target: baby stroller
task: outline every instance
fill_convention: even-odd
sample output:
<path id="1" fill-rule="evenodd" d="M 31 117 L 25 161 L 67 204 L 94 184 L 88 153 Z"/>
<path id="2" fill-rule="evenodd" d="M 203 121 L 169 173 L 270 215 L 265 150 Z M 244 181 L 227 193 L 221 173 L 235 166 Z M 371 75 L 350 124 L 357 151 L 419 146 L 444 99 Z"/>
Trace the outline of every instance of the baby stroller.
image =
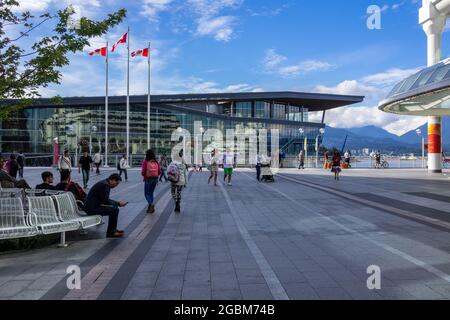
<path id="1" fill-rule="evenodd" d="M 271 170 L 270 163 L 270 161 L 263 161 L 261 164 L 261 176 L 262 174 L 261 182 L 275 182 L 273 174 Z"/>

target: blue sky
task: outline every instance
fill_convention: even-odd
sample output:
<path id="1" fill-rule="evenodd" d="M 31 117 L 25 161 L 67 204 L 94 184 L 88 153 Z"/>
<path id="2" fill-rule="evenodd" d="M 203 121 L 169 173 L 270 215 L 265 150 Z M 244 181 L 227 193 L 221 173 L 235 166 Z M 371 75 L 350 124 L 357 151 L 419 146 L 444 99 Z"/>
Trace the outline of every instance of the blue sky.
<path id="1" fill-rule="evenodd" d="M 129 25 L 131 29 L 131 49 L 144 48 L 150 40 L 152 44 L 152 93 L 174 93 L 240 91 L 269 91 L 290 90 L 365 95 L 367 100 L 359 106 L 336 110 L 327 117 L 328 124 L 338 127 L 354 127 L 374 124 L 398 134 L 414 128 L 424 122 L 424 118 L 395 116 L 378 112 L 375 107 L 394 84 L 426 64 L 426 37 L 418 21 L 418 10 L 422 2 L 417 0 L 370 1 L 360 0 L 328 0 L 320 1 L 298 0 L 141 0 L 126 1 L 106 0 L 75 0 L 71 1 L 43 0 L 20 0 L 22 8 L 37 12 L 57 9 L 71 3 L 81 15 L 99 19 L 109 12 L 123 7 L 128 10 L 128 16 L 121 26 L 114 29 L 103 39 L 94 39 L 86 52 L 71 56 L 71 65 L 63 69 L 62 85 L 42 89 L 44 96 L 95 96 L 104 94 L 104 65 L 100 57 L 88 57 L 87 51 L 100 47 L 106 41 L 115 42 L 126 30 Z M 111 56 L 110 73 L 110 94 L 125 94 L 126 49 L 123 45 Z M 146 94 L 147 65 L 143 58 L 134 58 L 131 67 L 131 94 Z M 376 4 L 382 9 L 382 30 L 369 30 L 366 26 L 368 6 Z M 444 34 L 443 58 L 450 56 L 450 31 Z M 43 35 L 48 31 L 44 28 L 35 32 L 28 41 Z"/>

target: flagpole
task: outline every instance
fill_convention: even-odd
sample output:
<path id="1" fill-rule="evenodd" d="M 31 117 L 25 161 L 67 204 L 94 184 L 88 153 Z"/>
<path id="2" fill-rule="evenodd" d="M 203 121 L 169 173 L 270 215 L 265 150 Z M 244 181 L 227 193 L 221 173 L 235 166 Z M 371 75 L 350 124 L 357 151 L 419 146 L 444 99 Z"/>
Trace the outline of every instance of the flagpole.
<path id="1" fill-rule="evenodd" d="M 130 140 L 130 104 L 129 89 L 130 67 L 130 27 L 128 27 L 127 40 L 127 52 L 128 50 L 127 59 L 127 89 L 126 110 L 126 151 L 127 161 L 129 161 L 130 145 L 129 146 Z"/>
<path id="2" fill-rule="evenodd" d="M 149 42 L 148 49 L 148 97 L 147 116 L 147 141 L 148 149 L 150 149 L 151 143 L 150 144 L 151 127 L 151 123 L 150 119 L 151 113 L 151 72 L 150 53 L 150 44 Z"/>
<path id="3" fill-rule="evenodd" d="M 109 62 L 109 44 L 107 40 L 106 45 L 106 75 L 106 84 L 105 105 L 105 162 L 104 167 L 108 167 L 108 148 L 109 134 L 108 130 L 109 120 L 109 113 L 108 98 L 109 94 L 108 89 L 109 80 L 108 82 Z"/>

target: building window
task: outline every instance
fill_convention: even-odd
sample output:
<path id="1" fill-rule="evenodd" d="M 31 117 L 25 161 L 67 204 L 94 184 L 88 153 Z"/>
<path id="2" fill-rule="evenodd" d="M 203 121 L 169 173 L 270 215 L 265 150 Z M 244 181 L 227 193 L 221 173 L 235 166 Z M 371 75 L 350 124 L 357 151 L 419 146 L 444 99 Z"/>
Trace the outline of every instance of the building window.
<path id="1" fill-rule="evenodd" d="M 238 117 L 248 117 L 248 118 L 252 117 L 252 103 L 250 102 L 236 102 L 235 105 L 235 116 Z"/>
<path id="2" fill-rule="evenodd" d="M 280 119 L 285 120 L 286 118 L 286 106 L 282 104 L 277 104 L 276 102 L 273 106 L 273 118 L 276 119 Z"/>
<path id="3" fill-rule="evenodd" d="M 297 106 L 288 106 L 286 107 L 287 111 L 286 116 L 286 120 L 293 121 L 301 122 L 301 115 L 300 108 Z"/>
<path id="4" fill-rule="evenodd" d="M 256 101 L 255 104 L 255 117 L 258 118 L 270 118 L 270 103 L 262 101 Z"/>

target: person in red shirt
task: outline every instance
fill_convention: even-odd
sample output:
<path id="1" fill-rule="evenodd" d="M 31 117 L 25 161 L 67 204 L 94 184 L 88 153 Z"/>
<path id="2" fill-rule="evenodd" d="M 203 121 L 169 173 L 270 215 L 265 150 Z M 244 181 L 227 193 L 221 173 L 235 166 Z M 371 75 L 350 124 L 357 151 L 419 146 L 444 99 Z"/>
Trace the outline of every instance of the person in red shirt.
<path id="1" fill-rule="evenodd" d="M 142 168 L 141 172 L 145 185 L 144 190 L 144 194 L 147 201 L 148 205 L 147 213 L 155 213 L 154 198 L 154 191 L 157 185 L 159 178 L 161 175 L 161 168 L 156 158 L 155 154 L 153 150 L 147 150 L 145 159 L 142 164 Z"/>

